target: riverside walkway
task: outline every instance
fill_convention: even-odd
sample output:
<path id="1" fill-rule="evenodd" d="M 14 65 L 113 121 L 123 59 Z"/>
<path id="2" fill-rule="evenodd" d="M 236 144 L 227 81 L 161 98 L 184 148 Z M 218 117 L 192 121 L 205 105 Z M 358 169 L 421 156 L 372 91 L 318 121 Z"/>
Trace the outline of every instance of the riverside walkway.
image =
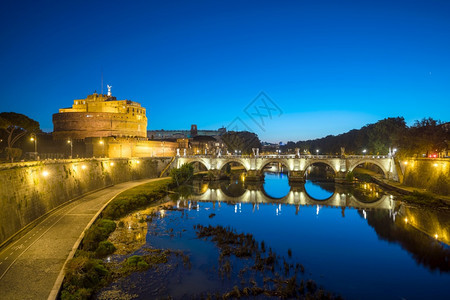
<path id="1" fill-rule="evenodd" d="M 84 231 L 94 220 L 109 201 L 118 194 L 126 190 L 141 184 L 162 179 L 156 178 L 129 182 L 119 184 L 91 193 L 69 203 L 53 211 L 33 227 L 25 230 L 10 243 L 0 249 L 0 299 L 55 299 L 60 286 L 62 282 L 63 268 L 68 257 L 74 253 L 80 242 L 80 238 Z"/>

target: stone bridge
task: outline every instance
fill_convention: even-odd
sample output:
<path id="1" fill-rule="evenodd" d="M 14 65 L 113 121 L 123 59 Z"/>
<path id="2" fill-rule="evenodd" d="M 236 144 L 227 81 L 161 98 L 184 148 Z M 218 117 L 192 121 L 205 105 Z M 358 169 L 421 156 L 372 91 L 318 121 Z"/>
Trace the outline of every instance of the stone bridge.
<path id="1" fill-rule="evenodd" d="M 387 195 L 383 195 L 377 200 L 370 202 L 361 201 L 352 195 L 342 191 L 336 190 L 332 196 L 324 200 L 318 200 L 310 197 L 306 191 L 302 188 L 293 187 L 288 193 L 287 195 L 281 198 L 274 198 L 266 194 L 263 189 L 252 190 L 248 189 L 241 195 L 236 197 L 227 195 L 226 193 L 219 188 L 208 188 L 204 193 L 197 195 L 191 195 L 188 199 L 192 201 L 225 202 L 234 204 L 239 203 L 272 204 L 281 204 L 298 205 L 302 206 L 307 205 L 319 205 L 339 207 L 345 206 L 360 209 L 393 209 L 395 204 L 391 196 Z"/>
<path id="2" fill-rule="evenodd" d="M 178 156 L 176 164 L 177 168 L 186 163 L 193 163 L 197 162 L 203 164 L 208 171 L 212 171 L 215 175 L 219 176 L 225 165 L 231 162 L 237 163 L 243 166 L 247 172 L 247 178 L 252 179 L 262 178 L 265 167 L 270 164 L 277 163 L 285 167 L 288 172 L 290 181 L 304 181 L 306 171 L 310 166 L 320 163 L 327 165 L 334 171 L 336 179 L 344 179 L 347 172 L 352 171 L 359 165 L 365 163 L 369 163 L 378 166 L 382 171 L 385 178 L 398 181 L 398 174 L 396 165 L 393 157 L 389 156 L 375 155 L 334 156 L 326 155 L 304 155 L 300 156 L 290 155 L 277 155 L 245 156 L 237 155 L 221 156 L 196 155 L 194 156 Z"/>

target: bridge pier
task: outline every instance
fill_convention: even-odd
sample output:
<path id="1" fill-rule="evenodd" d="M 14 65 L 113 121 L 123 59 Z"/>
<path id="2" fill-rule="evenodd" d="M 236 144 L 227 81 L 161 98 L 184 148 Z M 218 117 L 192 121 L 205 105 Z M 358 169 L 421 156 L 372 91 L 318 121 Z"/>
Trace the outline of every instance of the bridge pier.
<path id="1" fill-rule="evenodd" d="M 341 171 L 340 171 L 336 173 L 335 178 L 335 182 L 338 183 L 344 183 L 346 180 L 346 174 L 348 173 Z"/>
<path id="2" fill-rule="evenodd" d="M 290 171 L 288 176 L 290 185 L 291 184 L 300 183 L 305 183 L 304 172 L 300 171 Z"/>
<path id="3" fill-rule="evenodd" d="M 212 169 L 208 171 L 208 174 L 211 180 L 220 180 L 221 178 L 222 172 L 220 170 L 214 169 Z"/>
<path id="4" fill-rule="evenodd" d="M 246 181 L 262 181 L 264 178 L 262 173 L 257 170 L 249 170 L 248 172 L 247 170 Z"/>

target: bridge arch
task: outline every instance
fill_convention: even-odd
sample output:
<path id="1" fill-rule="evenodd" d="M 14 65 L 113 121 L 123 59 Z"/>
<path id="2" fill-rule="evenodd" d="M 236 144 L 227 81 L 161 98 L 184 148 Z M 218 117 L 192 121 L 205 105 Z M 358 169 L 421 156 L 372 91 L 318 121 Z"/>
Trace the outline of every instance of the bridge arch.
<path id="1" fill-rule="evenodd" d="M 264 170 L 264 168 L 268 165 L 272 163 L 276 163 L 280 164 L 286 168 L 286 171 L 290 171 L 291 169 L 289 161 L 285 159 L 274 158 L 272 159 L 267 159 L 261 162 L 259 166 L 258 171 L 261 174 L 263 174 Z"/>
<path id="2" fill-rule="evenodd" d="M 309 168 L 315 165 L 324 165 L 330 168 L 333 172 L 334 178 L 337 176 L 339 171 L 338 170 L 335 165 L 334 165 L 330 162 L 326 160 L 311 160 L 306 162 L 305 167 L 303 171 L 303 176 L 306 180 L 307 176 L 307 173 Z M 328 176 L 327 177 L 328 179 Z"/>
<path id="3" fill-rule="evenodd" d="M 388 178 L 389 172 L 382 163 L 374 159 L 361 159 L 352 164 L 349 168 L 349 171 L 353 172 L 354 169 L 358 166 L 365 163 L 371 164 L 375 165 L 380 168 L 383 173 L 384 177 L 384 178 Z"/>
<path id="4" fill-rule="evenodd" d="M 193 164 L 198 162 L 199 163 L 203 165 L 208 170 L 212 169 L 211 168 L 210 162 L 202 158 L 191 158 L 189 159 L 183 159 L 178 161 L 178 167 L 180 167 L 184 164 L 186 163 L 189 164 Z"/>
<path id="5" fill-rule="evenodd" d="M 219 160 L 217 165 L 217 169 L 222 171 L 222 170 L 227 164 L 232 163 L 237 163 L 243 166 L 246 172 L 247 171 L 250 169 L 249 163 L 248 165 L 247 161 L 237 158 L 231 158 L 223 161 Z"/>

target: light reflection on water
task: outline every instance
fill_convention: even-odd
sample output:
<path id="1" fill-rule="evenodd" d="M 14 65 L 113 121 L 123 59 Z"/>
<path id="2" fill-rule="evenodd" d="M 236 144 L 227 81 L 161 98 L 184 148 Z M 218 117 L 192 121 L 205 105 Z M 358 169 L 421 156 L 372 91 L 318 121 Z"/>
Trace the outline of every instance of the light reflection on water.
<path id="1" fill-rule="evenodd" d="M 167 294 L 180 299 L 193 292 L 223 291 L 239 284 L 237 279 L 225 282 L 215 277 L 218 251 L 211 242 L 196 239 L 193 229 L 194 224 L 230 226 L 240 232 L 251 233 L 258 242 L 263 241 L 280 255 L 286 255 L 289 248 L 293 251 L 292 260 L 303 264 L 309 276 L 327 289 L 350 299 L 408 299 L 443 298 L 448 296 L 450 277 L 450 248 L 434 238 L 434 232 L 438 232 L 440 241 L 448 241 L 450 222 L 448 213 L 414 208 L 393 200 L 391 196 L 375 186 L 367 184 L 354 189 L 327 184 L 307 182 L 303 188 L 305 192 L 312 200 L 306 205 L 293 205 L 284 203 L 292 191 L 285 174 L 266 174 L 265 183 L 259 189 L 247 190 L 242 182 L 211 184 L 205 189 L 204 184 L 199 190 L 205 195 L 216 195 L 216 201 L 197 201 L 200 196 L 191 196 L 173 203 L 175 207 L 185 208 L 185 211 L 166 211 L 150 224 L 147 234 L 147 246 L 183 250 L 190 255 L 193 267 L 190 271 L 179 270 L 176 280 L 170 276 L 164 278 Z M 273 202 L 246 203 L 230 200 L 258 194 L 274 198 Z M 133 291 L 145 299 L 152 295 L 145 288 L 137 286 Z M 348 205 L 334 206 L 328 199 L 336 199 L 336 195 Z M 388 209 L 374 209 L 373 204 L 386 200 Z M 166 233 L 171 229 L 180 235 L 171 236 Z M 302 186 L 294 191 L 302 195 Z"/>

